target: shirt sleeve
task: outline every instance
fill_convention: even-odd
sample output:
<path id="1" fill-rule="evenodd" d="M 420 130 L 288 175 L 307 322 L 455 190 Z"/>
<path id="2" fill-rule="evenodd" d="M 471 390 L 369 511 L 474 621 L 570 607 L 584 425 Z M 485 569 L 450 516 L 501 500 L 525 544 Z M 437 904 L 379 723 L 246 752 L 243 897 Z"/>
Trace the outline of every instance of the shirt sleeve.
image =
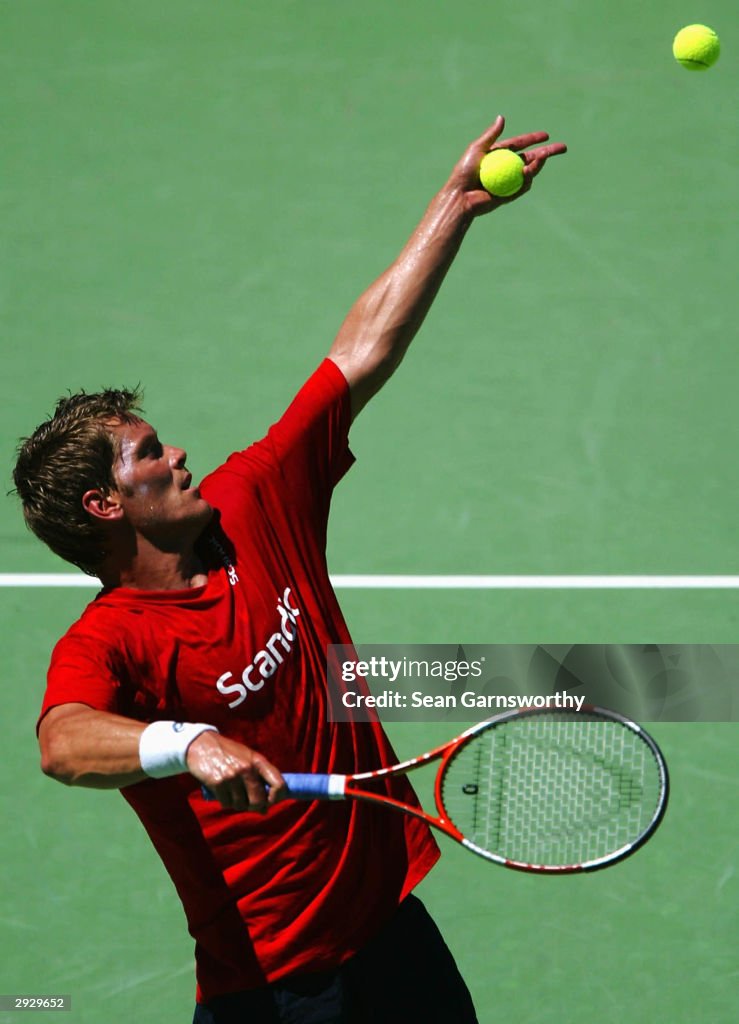
<path id="1" fill-rule="evenodd" d="M 224 495 L 224 484 L 231 483 L 226 489 L 232 498 L 238 477 L 245 481 L 271 471 L 278 474 L 293 500 L 318 520 L 327 521 L 332 491 L 355 460 L 349 448 L 348 435 L 351 419 L 350 385 L 334 362 L 326 358 L 303 386 L 278 421 L 271 426 L 264 438 L 243 451 L 232 454 L 223 466 L 203 481 L 202 490 L 207 500 L 215 489 L 219 492 L 219 504 L 230 499 Z"/>
<path id="2" fill-rule="evenodd" d="M 327 358 L 299 392 L 279 421 L 269 429 L 267 440 L 284 475 L 294 483 L 309 487 L 332 490 L 350 467 L 354 459 L 347 444 L 351 415 L 349 388 L 345 378 L 335 363 Z"/>
<path id="3" fill-rule="evenodd" d="M 83 703 L 96 710 L 119 712 L 120 679 L 114 665 L 114 656 L 106 647 L 90 637 L 68 633 L 57 644 L 53 652 L 47 676 L 47 685 L 38 724 L 53 707 L 68 703 Z"/>

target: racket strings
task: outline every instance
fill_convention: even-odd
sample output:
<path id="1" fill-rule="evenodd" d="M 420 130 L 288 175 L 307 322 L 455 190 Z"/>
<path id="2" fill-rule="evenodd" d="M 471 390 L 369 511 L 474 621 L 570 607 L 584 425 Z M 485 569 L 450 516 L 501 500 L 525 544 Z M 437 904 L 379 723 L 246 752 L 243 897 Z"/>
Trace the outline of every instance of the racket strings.
<path id="1" fill-rule="evenodd" d="M 660 772 L 650 749 L 638 734 L 617 722 L 579 716 L 577 720 L 555 715 L 544 714 L 512 720 L 474 735 L 448 763 L 442 784 L 442 801 L 449 819 L 478 850 L 521 863 L 560 866 L 579 864 L 598 859 L 634 842 L 649 827 L 660 798 Z"/>

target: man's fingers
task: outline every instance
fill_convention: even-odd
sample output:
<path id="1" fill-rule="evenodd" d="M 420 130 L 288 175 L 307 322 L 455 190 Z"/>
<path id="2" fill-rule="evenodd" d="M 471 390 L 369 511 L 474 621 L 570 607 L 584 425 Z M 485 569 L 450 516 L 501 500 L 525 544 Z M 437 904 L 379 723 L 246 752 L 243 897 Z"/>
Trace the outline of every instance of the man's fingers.
<path id="1" fill-rule="evenodd" d="M 558 155 L 567 152 L 567 147 L 565 143 L 556 142 L 545 146 L 540 146 L 533 150 L 527 152 L 523 152 L 519 154 L 527 163 L 532 159 L 538 159 L 545 160 L 552 156 Z"/>
<path id="2" fill-rule="evenodd" d="M 268 798 L 264 783 L 260 780 L 239 775 L 234 778 L 226 780 L 216 785 L 203 786 L 203 790 L 208 799 L 218 801 L 223 808 L 234 811 L 253 811 L 261 814 L 268 809 Z"/>
<path id="3" fill-rule="evenodd" d="M 282 775 L 278 769 L 268 762 L 260 762 L 259 769 L 261 775 L 266 784 L 268 795 L 268 803 L 270 806 L 284 799 L 288 796 L 288 790 Z"/>
<path id="4" fill-rule="evenodd" d="M 222 804 L 234 810 L 249 811 L 263 814 L 270 806 L 287 796 L 287 790 L 281 774 L 275 767 L 268 762 L 259 760 L 246 768 L 242 767 L 236 775 L 215 788 L 214 793 Z"/>
<path id="5" fill-rule="evenodd" d="M 241 811 L 251 810 L 263 813 L 270 806 L 287 795 L 284 781 L 280 771 L 260 754 L 215 732 L 202 733 L 204 739 L 200 743 L 200 736 L 191 744 L 188 753 L 188 767 L 197 780 L 203 784 L 224 808 Z"/>
<path id="6" fill-rule="evenodd" d="M 565 153 L 568 149 L 564 143 L 553 143 L 549 145 L 538 147 L 537 149 L 519 154 L 525 162 L 524 172 L 525 178 L 532 179 L 540 172 L 548 158 Z"/>
<path id="7" fill-rule="evenodd" d="M 510 149 L 516 151 L 545 142 L 550 138 L 548 132 L 532 132 L 505 139 L 498 139 L 492 148 L 497 149 Z"/>
<path id="8" fill-rule="evenodd" d="M 263 779 L 259 775 L 255 776 L 250 772 L 243 780 L 247 801 L 248 809 L 258 813 L 262 813 L 266 812 L 268 805 L 268 793 Z"/>
<path id="9" fill-rule="evenodd" d="M 263 812 L 270 806 L 286 796 L 287 790 L 281 773 L 274 766 L 260 758 L 254 761 L 251 770 L 244 776 L 245 786 L 251 809 Z"/>
<path id="10" fill-rule="evenodd" d="M 493 145 L 500 135 L 505 125 L 505 120 L 502 115 L 498 115 L 492 125 L 473 143 L 473 147 L 477 149 L 490 149 Z"/>

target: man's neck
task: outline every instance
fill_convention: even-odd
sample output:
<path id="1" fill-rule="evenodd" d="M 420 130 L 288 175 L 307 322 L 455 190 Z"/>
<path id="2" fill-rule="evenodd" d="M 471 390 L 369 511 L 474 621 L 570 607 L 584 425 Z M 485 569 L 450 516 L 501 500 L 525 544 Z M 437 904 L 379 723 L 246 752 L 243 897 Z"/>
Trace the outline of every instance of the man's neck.
<path id="1" fill-rule="evenodd" d="M 120 587 L 143 590 L 181 590 L 201 586 L 207 584 L 207 571 L 205 565 L 193 549 L 182 552 L 165 552 L 150 549 L 138 552 L 132 560 L 124 565 L 107 565 L 99 575 L 105 589 Z"/>

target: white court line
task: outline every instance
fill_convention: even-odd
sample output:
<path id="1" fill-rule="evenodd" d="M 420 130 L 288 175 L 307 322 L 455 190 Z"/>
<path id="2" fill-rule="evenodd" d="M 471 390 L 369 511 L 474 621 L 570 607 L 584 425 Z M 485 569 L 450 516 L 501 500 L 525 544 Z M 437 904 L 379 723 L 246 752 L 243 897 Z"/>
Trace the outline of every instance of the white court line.
<path id="1" fill-rule="evenodd" d="M 739 589 L 739 576 L 721 575 L 508 575 L 339 575 L 330 576 L 335 589 L 394 589 L 529 590 L 555 589 L 570 590 L 595 589 Z M 99 580 L 77 573 L 0 573 L 0 588 L 100 587 Z"/>
<path id="2" fill-rule="evenodd" d="M 96 587 L 100 590 L 100 583 L 97 579 L 78 573 L 61 573 L 57 574 L 31 573 L 5 573 L 0 575 L 0 587 L 13 588 L 42 588 L 57 587 L 61 588 L 78 587 Z"/>
<path id="3" fill-rule="evenodd" d="M 370 575 L 341 575 L 331 577 L 336 588 L 379 589 L 521 589 L 525 590 L 544 589 L 722 589 L 739 587 L 739 576 L 671 576 L 603 575 L 599 576 L 553 575 L 415 575 L 374 576 Z"/>

